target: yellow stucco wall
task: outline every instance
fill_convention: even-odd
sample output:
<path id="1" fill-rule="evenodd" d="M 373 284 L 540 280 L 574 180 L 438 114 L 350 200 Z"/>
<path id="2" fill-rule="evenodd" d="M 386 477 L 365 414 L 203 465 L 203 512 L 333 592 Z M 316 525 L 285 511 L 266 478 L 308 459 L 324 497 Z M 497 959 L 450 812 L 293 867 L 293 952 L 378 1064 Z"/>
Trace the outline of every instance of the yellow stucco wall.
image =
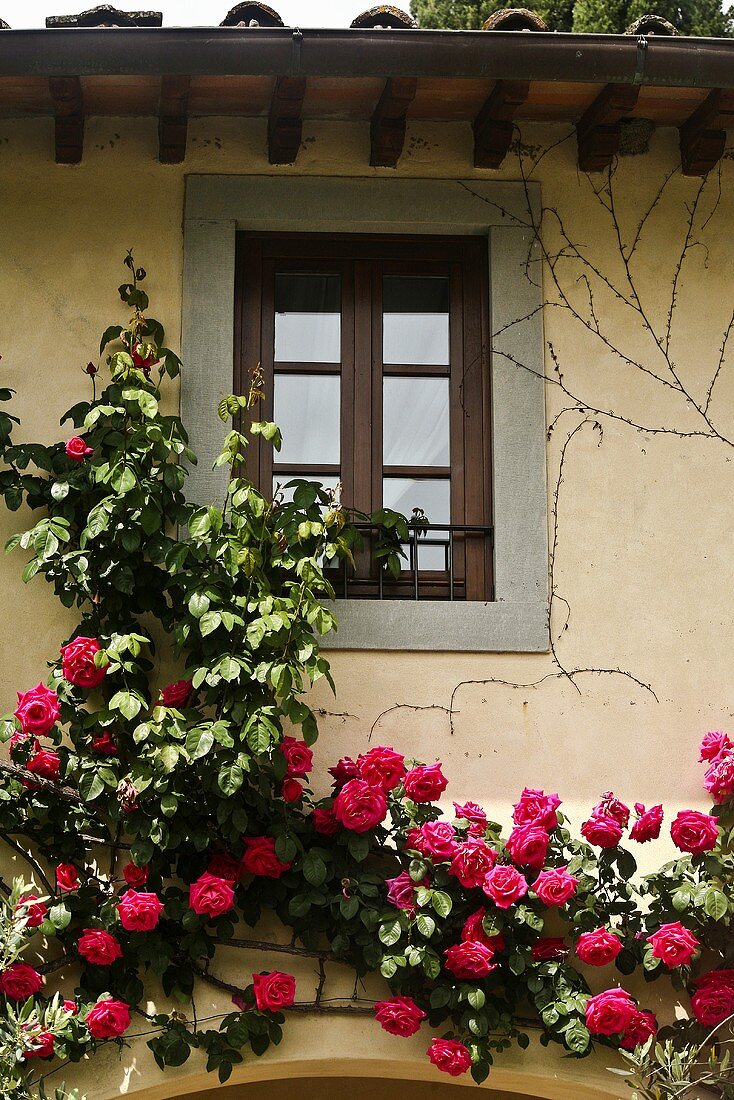
<path id="1" fill-rule="evenodd" d="M 571 608 L 568 630 L 559 603 L 557 655 L 567 668 L 624 669 L 652 687 L 658 699 L 621 674 L 583 675 L 573 684 L 558 674 L 551 655 L 333 653 L 338 700 L 319 690 L 316 703 L 343 716 L 324 715 L 316 758 L 322 772 L 338 755 L 362 751 L 370 738 L 426 760 L 442 759 L 451 782 L 446 798 L 473 798 L 503 821 L 523 784 L 558 790 L 577 825 L 601 792 L 610 788 L 628 801 L 665 802 L 668 820 L 680 807 L 703 804 L 695 743 L 704 730 L 732 726 L 732 445 L 696 435 L 644 434 L 607 415 L 602 445 L 591 426 L 579 433 L 567 451 L 559 506 L 555 580 Z M 183 193 L 186 172 L 270 174 L 262 120 L 192 120 L 185 166 L 159 166 L 154 120 L 92 119 L 87 122 L 84 163 L 74 168 L 53 164 L 52 121 L 0 120 L 0 348 L 3 383 L 16 387 L 22 438 L 59 438 L 59 415 L 85 392 L 81 367 L 93 356 L 101 328 L 123 317 L 116 296 L 124 253 L 131 245 L 148 270 L 153 310 L 178 346 L 181 310 Z M 670 347 L 676 369 L 700 402 L 716 367 L 734 288 L 732 163 L 724 159 L 721 190 L 713 174 L 700 199 L 693 247 L 683 266 Z M 709 429 L 681 396 L 624 361 L 561 308 L 549 307 L 544 323 L 569 389 L 591 405 L 639 423 L 694 433 Z M 237 1072 L 242 1082 L 292 1075 L 436 1078 L 424 1059 L 425 1036 L 404 1043 L 384 1035 L 369 1021 L 290 1020 L 282 1048 Z M 41 584 L 20 585 L 20 559 L 0 560 L 1 612 L 0 708 L 10 710 L 16 689 L 36 683 L 72 622 Z M 546 205 L 558 209 L 571 240 L 621 288 L 626 284 L 613 227 L 588 179 L 577 173 L 573 138 L 551 150 L 534 171 Z M 632 262 L 645 313 L 663 334 L 677 260 L 686 231 L 686 203 L 694 202 L 700 182 L 675 175 L 649 218 Z M 494 1086 L 533 1096 L 588 1098 L 623 1094 L 602 1057 L 576 1065 L 536 1046 L 506 1057 L 492 1079 Z M 140 1091 L 152 1100 L 205 1088 L 199 1064 L 160 1076 L 142 1041 L 120 1061 L 108 1051 L 71 1078 L 95 1100 Z M 473 171 L 468 126 L 411 126 L 398 174 L 407 178 L 519 178 L 514 155 L 499 173 Z M 678 158 L 675 132 L 655 133 L 648 155 L 620 160 L 614 197 L 626 242 Z M 367 125 L 309 123 L 297 165 L 278 174 L 369 175 Z M 664 370 L 651 339 L 609 292 L 595 291 L 594 308 L 603 332 L 649 370 Z M 718 430 L 734 438 L 734 371 L 725 361 L 710 409 Z M 564 413 L 548 444 L 548 471 L 551 502 L 563 440 L 581 417 Z M 555 268 L 573 300 L 589 318 L 588 292 L 571 260 Z M 533 126 L 522 137 L 538 153 L 564 136 L 563 128 Z M 248 975 L 256 960 L 222 955 L 221 973 Z M 568 402 L 554 385 L 548 385 L 549 423 Z M 25 518 L 0 512 L 0 537 L 19 529 Z M 197 1005 L 200 1016 L 227 1009 L 207 991 Z M 663 843 L 640 854 L 650 862 L 665 854 Z M 445 710 L 458 684 L 455 700 L 452 735 Z M 558 245 L 557 219 L 548 246 Z"/>

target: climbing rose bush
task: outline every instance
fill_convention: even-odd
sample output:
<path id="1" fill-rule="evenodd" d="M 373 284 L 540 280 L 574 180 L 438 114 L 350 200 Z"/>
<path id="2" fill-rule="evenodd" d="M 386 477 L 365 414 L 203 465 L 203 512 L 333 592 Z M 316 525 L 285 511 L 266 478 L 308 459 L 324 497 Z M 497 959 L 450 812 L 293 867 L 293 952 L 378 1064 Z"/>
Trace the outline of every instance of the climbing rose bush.
<path id="1" fill-rule="evenodd" d="M 17 707 L 3 722 L 8 759 L 0 765 L 0 831 L 27 853 L 29 880 L 10 899 L 23 915 L 23 943 L 0 957 L 4 1067 L 21 1082 L 54 1056 L 74 1063 L 103 1043 L 124 1044 L 137 1017 L 160 1067 L 181 1065 L 196 1048 L 224 1081 L 249 1050 L 257 1056 L 281 1041 L 288 1011 L 331 1010 L 322 992 L 331 966 L 382 977 L 386 991 L 376 1002 L 346 1001 L 336 1007 L 368 1016 L 395 1041 L 419 1042 L 438 1072 L 484 1081 L 496 1057 L 514 1043 L 526 1048 L 530 1031 L 580 1058 L 599 1045 L 631 1051 L 657 1033 L 658 1021 L 622 984 L 634 972 L 687 989 L 691 1019 L 669 1033 L 714 1027 L 734 1011 L 734 972 L 723 964 L 732 915 L 734 750 L 725 732 L 706 733 L 701 746 L 705 786 L 716 799 L 711 813 L 626 803 L 604 791 L 575 835 L 558 794 L 528 786 L 518 793 L 508 834 L 471 798 L 444 811 L 448 780 L 439 761 L 418 761 L 385 745 L 317 769 L 333 779 L 329 797 L 315 780 L 317 721 L 307 697 L 312 683 L 331 676 L 318 639 L 334 628 L 332 570 L 361 545 L 353 519 L 327 490 L 299 479 L 269 500 L 246 477 L 250 449 L 281 446 L 277 425 L 256 419 L 263 383 L 256 371 L 250 393 L 223 399 L 222 500 L 189 504 L 182 490 L 194 457 L 181 420 L 161 410 L 162 386 L 180 370 L 159 323 L 149 317 L 144 273 L 130 255 L 120 295 L 132 319 L 104 331 L 97 363 L 83 368 L 93 395 L 68 412 L 74 434 L 52 445 L 12 443 L 14 417 L 0 412 L 1 491 L 10 510 L 27 504 L 37 522 L 8 543 L 26 552 L 25 581 L 41 574 L 80 621 L 52 659 L 47 683 L 19 686 Z M 282 950 L 319 959 L 319 987 L 305 989 L 288 970 L 271 969 L 273 950 L 248 933 L 266 912 L 283 926 Z M 656 841 L 665 829 L 679 854 L 653 874 L 639 877 L 633 848 Z M 201 985 L 215 986 L 233 1004 L 209 1027 L 197 1026 L 189 1006 Z M 230 983 L 213 964 L 220 946 L 260 952 L 264 964 L 247 980 L 235 966 Z M 402 517 L 382 511 L 377 553 L 385 568 L 398 568 Z M 159 646 L 175 669 L 169 683 L 158 680 L 159 654 L 146 627 L 154 619 Z M 21 957 L 28 943 L 45 957 L 37 967 Z M 157 1014 L 146 1013 L 150 990 L 156 990 Z"/>

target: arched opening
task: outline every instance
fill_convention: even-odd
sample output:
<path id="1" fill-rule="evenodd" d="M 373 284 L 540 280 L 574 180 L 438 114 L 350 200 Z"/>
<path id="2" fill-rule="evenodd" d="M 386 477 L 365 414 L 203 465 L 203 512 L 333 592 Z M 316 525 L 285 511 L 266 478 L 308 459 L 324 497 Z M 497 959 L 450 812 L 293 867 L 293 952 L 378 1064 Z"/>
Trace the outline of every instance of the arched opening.
<path id="1" fill-rule="evenodd" d="M 353 1078 L 300 1077 L 293 1079 L 225 1086 L 213 1092 L 182 1093 L 178 1100 L 204 1100 L 208 1097 L 218 1100 L 378 1100 L 458 1100 L 459 1095 L 469 1097 L 471 1089 L 476 1096 L 476 1084 L 439 1080 L 434 1082 L 395 1080 L 379 1078 Z M 481 1092 L 489 1100 L 533 1100 L 528 1096 L 503 1091 Z"/>

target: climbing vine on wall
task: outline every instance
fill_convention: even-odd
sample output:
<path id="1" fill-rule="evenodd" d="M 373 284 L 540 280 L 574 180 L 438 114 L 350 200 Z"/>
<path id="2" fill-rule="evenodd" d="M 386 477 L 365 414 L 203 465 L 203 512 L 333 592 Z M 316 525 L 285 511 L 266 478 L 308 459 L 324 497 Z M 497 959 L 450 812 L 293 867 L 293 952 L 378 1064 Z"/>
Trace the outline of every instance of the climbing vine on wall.
<path id="1" fill-rule="evenodd" d="M 227 429 L 218 463 L 229 473 L 226 497 L 202 507 L 185 502 L 185 474 L 195 459 L 180 419 L 161 410 L 162 389 L 181 368 L 160 324 L 149 317 L 144 273 L 128 255 L 129 280 L 119 288 L 131 319 L 104 331 L 97 360 L 85 367 L 93 397 L 69 410 L 67 440 L 51 445 L 13 443 L 14 417 L 0 412 L 1 491 L 11 511 L 27 504 L 37 521 L 7 545 L 27 557 L 23 579 L 43 575 L 65 607 L 78 609 L 79 624 L 51 662 L 46 683 L 19 685 L 17 707 L 3 723 L 9 758 L 0 764 L 0 832 L 8 849 L 24 866 L 23 881 L 3 885 L 0 1054 L 5 1096 L 29 1097 L 48 1060 L 76 1062 L 91 1050 L 145 1033 L 159 1067 L 181 1064 L 198 1048 L 223 1081 L 248 1054 L 262 1055 L 281 1040 L 289 1013 L 366 1013 L 398 1040 L 425 1031 L 427 1056 L 439 1071 L 484 1081 L 495 1058 L 514 1043 L 526 1048 L 531 1031 L 582 1058 L 598 1044 L 633 1051 L 659 1031 L 654 1014 L 621 986 L 637 970 L 649 981 L 670 981 L 690 994 L 691 1022 L 675 1025 L 672 1042 L 693 1042 L 734 1012 L 734 971 L 726 967 L 734 872 L 734 748 L 724 733 L 707 734 L 701 750 L 714 812 L 687 810 L 668 822 L 662 806 L 629 808 L 610 792 L 603 794 L 576 838 L 569 829 L 558 795 L 528 788 L 519 795 L 509 836 L 470 800 L 445 816 L 438 805 L 448 786 L 440 763 L 411 760 L 383 745 L 333 764 L 333 796 L 317 799 L 309 785 L 318 720 L 308 702 L 308 687 L 331 674 L 318 639 L 335 627 L 329 569 L 356 548 L 360 536 L 334 494 L 302 480 L 268 500 L 247 479 L 247 450 L 256 436 L 279 448 L 279 428 L 256 418 L 262 382 L 256 370 L 249 394 L 225 398 L 218 411 Z M 326 969 L 346 966 L 359 978 L 380 972 L 386 987 L 382 999 L 325 1000 Z M 638 879 L 632 847 L 656 840 L 665 827 L 681 855 L 654 874 Z M 262 953 L 262 968 L 238 985 L 214 973 L 220 946 Z M 370 518 L 384 530 L 377 551 L 384 568 L 398 569 L 403 519 L 385 511 Z M 231 994 L 232 1012 L 200 1021 L 192 1008 L 199 982 Z M 289 955 L 313 959 L 319 975 L 315 990 L 303 990 L 281 961 Z M 252 938 L 263 914 L 276 915 L 290 942 L 275 946 Z M 588 968 L 601 969 L 603 992 L 591 995 Z M 160 657 L 177 669 L 170 682 L 160 682 Z M 161 1011 L 150 1017 L 143 1007 L 152 988 Z"/>

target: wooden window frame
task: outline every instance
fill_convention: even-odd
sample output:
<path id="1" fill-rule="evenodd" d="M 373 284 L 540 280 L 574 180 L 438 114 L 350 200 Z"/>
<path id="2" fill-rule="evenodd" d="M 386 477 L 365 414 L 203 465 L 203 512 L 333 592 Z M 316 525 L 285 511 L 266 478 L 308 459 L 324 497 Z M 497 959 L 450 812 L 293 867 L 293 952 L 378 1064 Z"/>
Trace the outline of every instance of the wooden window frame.
<path id="1" fill-rule="evenodd" d="M 486 247 L 478 237 L 334 234 L 236 233 L 235 282 L 234 392 L 247 391 L 249 371 L 260 361 L 265 375 L 266 402 L 256 415 L 273 417 L 274 373 L 340 374 L 341 380 L 341 469 L 288 465 L 283 478 L 341 473 L 344 502 L 368 513 L 382 506 L 382 476 L 449 477 L 451 484 L 451 525 L 491 526 L 492 520 L 492 458 L 490 374 L 488 358 L 488 320 L 489 280 Z M 340 274 L 342 291 L 341 363 L 274 363 L 274 278 L 276 269 Z M 450 397 L 450 467 L 387 467 L 382 465 L 382 401 L 384 376 L 448 377 Z M 448 366 L 382 364 L 382 276 L 394 274 L 446 275 L 449 279 L 450 353 Z M 493 599 L 493 556 L 491 539 L 470 534 L 454 536 L 454 568 L 458 581 L 452 585 L 452 598 L 487 601 Z M 248 473 L 262 491 L 270 493 L 274 471 L 272 450 L 259 441 L 252 448 Z M 446 574 L 421 570 L 421 598 L 449 599 Z M 388 587 L 389 598 L 405 596 L 412 585 L 402 579 Z M 362 576 L 364 596 L 376 595 L 373 571 Z"/>

